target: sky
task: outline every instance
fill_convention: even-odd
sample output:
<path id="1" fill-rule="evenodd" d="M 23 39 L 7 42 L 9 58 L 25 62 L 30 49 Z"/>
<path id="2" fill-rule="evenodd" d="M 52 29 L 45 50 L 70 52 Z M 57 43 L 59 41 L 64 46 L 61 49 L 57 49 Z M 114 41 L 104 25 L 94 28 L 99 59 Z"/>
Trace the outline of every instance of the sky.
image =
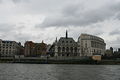
<path id="1" fill-rule="evenodd" d="M 64 37 L 65 35 L 66 30 L 68 30 L 69 37 L 73 37 L 76 42 L 81 33 L 85 33 L 93 35 L 98 36 L 104 39 L 107 46 L 106 47 L 108 48 L 112 46 L 115 49 L 120 47 L 120 0 L 0 0 L 0 39 L 5 40 L 13 40 L 18 42 L 22 42 L 23 45 L 26 41 L 42 42 L 43 39 L 46 44 L 52 44 L 55 40 L 57 36 L 58 40 L 60 37 Z"/>

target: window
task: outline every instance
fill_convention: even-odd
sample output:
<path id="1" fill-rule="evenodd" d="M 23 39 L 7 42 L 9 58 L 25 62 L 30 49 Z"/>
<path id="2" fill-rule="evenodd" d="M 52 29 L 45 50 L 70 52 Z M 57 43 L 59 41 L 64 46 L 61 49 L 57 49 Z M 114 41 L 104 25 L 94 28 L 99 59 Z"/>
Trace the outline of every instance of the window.
<path id="1" fill-rule="evenodd" d="M 87 43 L 85 43 L 85 48 L 87 48 Z"/>
<path id="2" fill-rule="evenodd" d="M 73 52 L 73 47 L 72 48 L 71 46 L 70 51 Z"/>
<path id="3" fill-rule="evenodd" d="M 66 51 L 69 52 L 69 48 L 67 46 Z"/>
<path id="4" fill-rule="evenodd" d="M 58 52 L 61 52 L 61 47 L 58 47 Z"/>
<path id="5" fill-rule="evenodd" d="M 74 48 L 75 52 L 77 52 L 77 47 Z"/>
<path id="6" fill-rule="evenodd" d="M 64 48 L 63 46 L 62 51 L 65 52 L 65 47 Z"/>

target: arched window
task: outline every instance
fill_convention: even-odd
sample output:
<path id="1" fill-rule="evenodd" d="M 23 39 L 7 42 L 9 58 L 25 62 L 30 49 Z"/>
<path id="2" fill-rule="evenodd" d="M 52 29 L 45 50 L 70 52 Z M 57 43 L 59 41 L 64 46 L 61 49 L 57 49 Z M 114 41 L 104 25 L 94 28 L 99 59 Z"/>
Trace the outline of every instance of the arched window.
<path id="1" fill-rule="evenodd" d="M 66 52 L 69 52 L 69 47 L 67 47 L 66 50 Z"/>
<path id="2" fill-rule="evenodd" d="M 65 52 L 65 47 L 62 47 L 62 52 Z"/>
<path id="3" fill-rule="evenodd" d="M 77 52 L 77 47 L 76 48 L 75 46 L 74 51 Z"/>
<path id="4" fill-rule="evenodd" d="M 61 47 L 58 47 L 58 52 L 61 52 Z"/>
<path id="5" fill-rule="evenodd" d="M 71 47 L 70 50 L 71 54 L 73 51 L 73 47 Z"/>

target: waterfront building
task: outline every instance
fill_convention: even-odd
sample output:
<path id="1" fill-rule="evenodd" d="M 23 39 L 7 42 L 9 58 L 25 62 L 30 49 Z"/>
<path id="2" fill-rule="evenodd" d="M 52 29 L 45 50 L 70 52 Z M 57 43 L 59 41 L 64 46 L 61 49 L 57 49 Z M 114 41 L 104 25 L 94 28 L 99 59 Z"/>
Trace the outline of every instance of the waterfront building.
<path id="1" fill-rule="evenodd" d="M 92 59 L 97 61 L 101 61 L 102 58 L 101 55 L 94 55 L 93 54 Z"/>
<path id="2" fill-rule="evenodd" d="M 36 56 L 46 56 L 47 54 L 47 44 L 45 44 L 42 40 L 42 43 L 35 43 L 35 45 L 34 52 Z"/>
<path id="3" fill-rule="evenodd" d="M 32 41 L 26 41 L 24 45 L 24 52 L 25 50 L 24 55 L 27 56 L 34 56 L 33 52 L 35 45 Z"/>
<path id="4" fill-rule="evenodd" d="M 120 60 L 120 48 L 117 49 L 117 50 L 113 52 L 113 56 L 112 57 Z"/>
<path id="5" fill-rule="evenodd" d="M 80 56 L 87 56 L 100 55 L 104 55 L 106 47 L 106 44 L 102 38 L 92 35 L 86 34 L 81 34 L 79 38 L 78 39 L 78 48 Z"/>
<path id="6" fill-rule="evenodd" d="M 22 47 L 21 44 L 22 43 L 18 43 L 15 41 L 1 40 L 0 38 L 0 56 L 3 57 L 15 57 L 13 56 L 17 55 L 21 53 L 21 51 L 20 51 Z"/>
<path id="7" fill-rule="evenodd" d="M 104 56 L 108 57 L 112 57 L 113 55 L 113 48 L 111 46 L 109 50 L 108 48 L 105 52 L 105 55 Z"/>
<path id="8" fill-rule="evenodd" d="M 35 43 L 31 41 L 26 41 L 24 45 L 25 49 L 25 56 L 30 57 L 35 57 L 46 56 L 47 50 L 47 44 L 45 44 L 42 40 L 42 43 Z"/>
<path id="9" fill-rule="evenodd" d="M 52 57 L 55 55 L 55 41 L 53 44 L 49 46 L 47 53 Z"/>
<path id="10" fill-rule="evenodd" d="M 78 56 L 78 47 L 77 49 L 78 45 L 76 41 L 75 43 L 75 40 L 73 38 L 69 37 L 68 38 L 68 33 L 66 30 L 66 36 L 64 37 L 60 37 L 60 38 L 58 41 L 56 37 L 56 39 L 52 46 L 51 45 L 50 51 L 53 55 L 54 53 L 54 56 Z"/>
<path id="11" fill-rule="evenodd" d="M 50 44 L 47 45 L 47 51 L 46 49 L 47 53 L 46 52 L 47 56 L 50 56 L 50 49 L 52 45 Z"/>

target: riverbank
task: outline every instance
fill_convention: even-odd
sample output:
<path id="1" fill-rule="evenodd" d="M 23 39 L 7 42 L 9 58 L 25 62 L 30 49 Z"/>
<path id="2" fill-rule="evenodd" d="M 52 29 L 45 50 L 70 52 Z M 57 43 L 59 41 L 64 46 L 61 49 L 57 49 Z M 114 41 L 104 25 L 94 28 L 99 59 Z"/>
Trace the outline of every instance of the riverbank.
<path id="1" fill-rule="evenodd" d="M 33 64 L 90 64 L 97 65 L 95 64 L 100 65 L 120 65 L 120 60 L 105 60 L 97 61 L 90 59 L 60 59 L 62 60 L 58 59 L 60 60 L 56 59 L 37 59 L 35 58 L 31 59 L 33 58 L 27 59 L 14 59 L 10 58 L 12 59 L 8 58 L 10 59 L 0 59 L 0 63 L 21 63 L 28 64 L 26 63 Z"/>

